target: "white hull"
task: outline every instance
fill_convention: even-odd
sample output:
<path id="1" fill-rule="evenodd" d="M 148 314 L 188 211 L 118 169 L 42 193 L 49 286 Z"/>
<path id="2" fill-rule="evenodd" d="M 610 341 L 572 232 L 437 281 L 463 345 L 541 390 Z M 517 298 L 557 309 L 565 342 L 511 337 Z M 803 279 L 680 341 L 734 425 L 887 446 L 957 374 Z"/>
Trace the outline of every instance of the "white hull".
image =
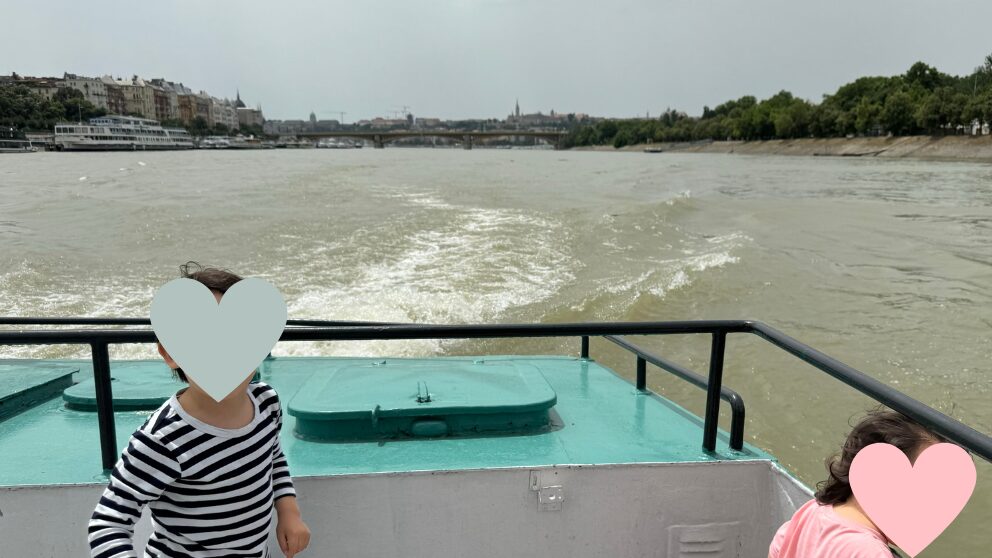
<path id="1" fill-rule="evenodd" d="M 306 556 L 437 558 L 538 556 L 556 558 L 644 557 L 765 558 L 774 531 L 812 496 L 807 489 L 771 461 L 570 466 L 305 477 L 294 479 L 303 516 L 313 534 Z M 87 557 L 86 527 L 104 484 L 0 488 L 0 534 L 4 556 Z M 532 490 L 532 479 L 540 487 L 560 486 L 563 497 L 560 510 L 539 511 L 539 492 Z M 151 530 L 147 509 L 136 527 L 136 548 L 142 548 Z M 273 535 L 269 538 L 272 555 L 281 557 Z"/>
<path id="2" fill-rule="evenodd" d="M 91 119 L 89 123 L 61 123 L 56 125 L 53 142 L 56 150 L 61 151 L 136 151 L 193 149 L 194 145 L 187 131 L 176 128 L 163 128 L 157 121 L 133 117 L 109 116 Z"/>
<path id="3" fill-rule="evenodd" d="M 150 151 L 173 150 L 180 150 L 193 149 L 193 145 L 153 145 L 131 144 L 115 144 L 83 143 L 55 142 L 56 150 L 61 151 Z"/>

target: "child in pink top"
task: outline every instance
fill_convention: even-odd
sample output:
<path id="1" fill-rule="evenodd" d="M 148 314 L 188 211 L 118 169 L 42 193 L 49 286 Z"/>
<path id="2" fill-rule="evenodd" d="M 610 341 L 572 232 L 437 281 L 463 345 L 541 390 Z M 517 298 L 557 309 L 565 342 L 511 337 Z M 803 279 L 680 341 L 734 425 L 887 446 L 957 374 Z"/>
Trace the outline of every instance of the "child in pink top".
<path id="1" fill-rule="evenodd" d="M 872 443 L 888 443 L 901 449 L 912 462 L 930 445 L 947 441 L 895 411 L 874 410 L 870 412 L 850 433 L 839 456 L 827 459 L 829 478 L 819 484 L 815 499 L 804 504 L 777 532 L 770 546 L 768 558 L 891 558 L 895 555 L 889 547 L 890 541 L 862 510 L 851 490 L 848 478 L 850 466 L 857 452 Z"/>

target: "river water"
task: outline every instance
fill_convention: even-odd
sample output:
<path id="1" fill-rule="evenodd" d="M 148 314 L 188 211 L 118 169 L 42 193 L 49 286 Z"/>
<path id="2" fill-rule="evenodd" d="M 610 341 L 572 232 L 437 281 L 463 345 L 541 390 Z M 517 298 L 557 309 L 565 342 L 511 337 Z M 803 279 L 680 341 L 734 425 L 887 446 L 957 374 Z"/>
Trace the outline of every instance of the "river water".
<path id="1" fill-rule="evenodd" d="M 459 323 L 750 318 L 762 320 L 987 434 L 992 424 L 992 165 L 901 160 L 499 150 L 396 149 L 7 155 L 0 158 L 0 314 L 16 316 L 146 316 L 155 289 L 178 275 L 178 265 L 190 259 L 269 280 L 285 295 L 291 318 Z M 808 485 L 824 478 L 823 458 L 840 447 L 852 419 L 871 406 L 870 400 L 756 338 L 739 334 L 729 339 L 725 383 L 741 393 L 747 404 L 746 440 L 774 453 Z M 274 354 L 387 355 L 510 353 L 577 353 L 578 340 L 571 340 L 419 342 L 281 343 Z M 987 556 L 992 543 L 992 467 L 978 458 L 979 485 L 964 513 L 922 556 Z M 708 338 L 642 340 L 650 347 L 703 373 L 707 369 Z M 648 385 L 699 414 L 703 408 L 703 393 L 653 369 Z M 87 357 L 86 351 L 63 347 L 0 347 L 0 357 Z M 633 374 L 633 359 L 605 342 L 593 340 L 591 356 L 628 376 Z M 150 347 L 113 347 L 113 358 L 157 357 Z"/>

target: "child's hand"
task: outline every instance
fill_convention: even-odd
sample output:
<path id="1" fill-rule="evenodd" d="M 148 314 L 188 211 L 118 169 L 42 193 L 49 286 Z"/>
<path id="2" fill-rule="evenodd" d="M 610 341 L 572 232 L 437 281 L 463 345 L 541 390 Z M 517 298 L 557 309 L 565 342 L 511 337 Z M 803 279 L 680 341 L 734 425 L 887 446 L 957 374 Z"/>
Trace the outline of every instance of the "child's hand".
<path id="1" fill-rule="evenodd" d="M 280 514 L 276 531 L 278 543 L 281 549 L 287 558 L 292 558 L 295 554 L 304 550 L 308 546 L 310 539 L 310 530 L 298 514 Z"/>

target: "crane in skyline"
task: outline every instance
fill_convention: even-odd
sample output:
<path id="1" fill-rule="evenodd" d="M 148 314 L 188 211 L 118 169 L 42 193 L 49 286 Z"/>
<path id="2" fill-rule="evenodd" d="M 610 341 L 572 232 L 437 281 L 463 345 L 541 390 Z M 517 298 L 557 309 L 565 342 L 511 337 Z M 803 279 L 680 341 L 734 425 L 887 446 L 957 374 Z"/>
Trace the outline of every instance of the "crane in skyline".
<path id="1" fill-rule="evenodd" d="M 402 119 L 406 118 L 410 115 L 410 111 L 411 107 L 408 105 L 401 105 L 399 109 L 394 109 L 386 110 L 385 113 L 389 116 L 396 119 Z"/>
<path id="2" fill-rule="evenodd" d="M 326 109 L 322 112 L 325 114 L 339 114 L 339 124 L 345 124 L 344 117 L 348 112 L 336 110 L 330 110 Z"/>

